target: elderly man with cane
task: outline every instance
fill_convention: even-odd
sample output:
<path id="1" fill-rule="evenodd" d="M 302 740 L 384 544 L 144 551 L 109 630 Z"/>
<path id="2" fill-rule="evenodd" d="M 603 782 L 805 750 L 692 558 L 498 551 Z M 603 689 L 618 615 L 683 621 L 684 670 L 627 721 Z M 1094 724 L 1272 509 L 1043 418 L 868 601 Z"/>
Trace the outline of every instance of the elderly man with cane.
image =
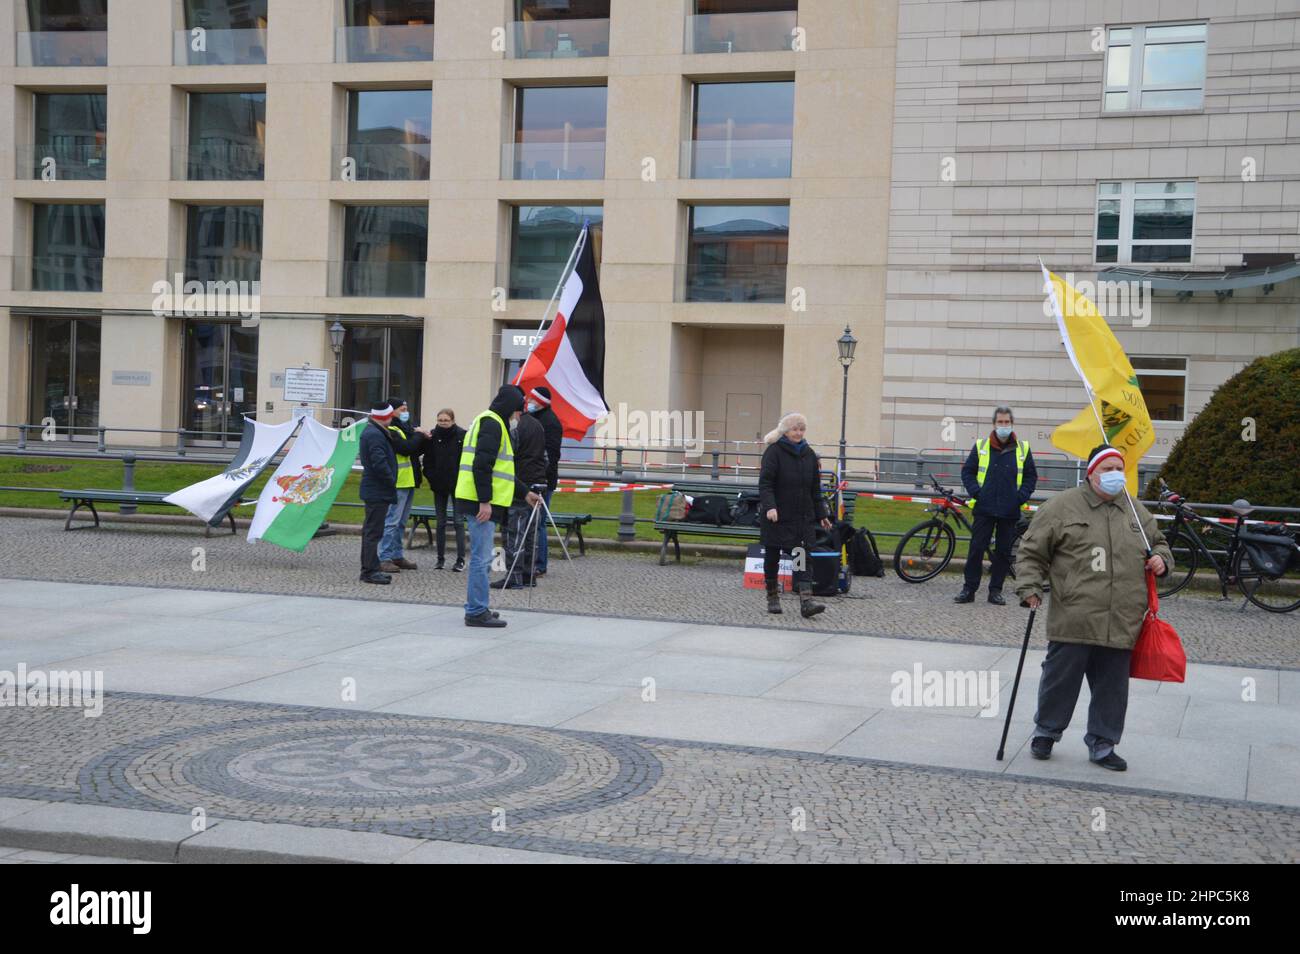
<path id="1" fill-rule="evenodd" d="M 1115 751 L 1123 731 L 1128 700 L 1130 661 L 1147 607 L 1146 572 L 1162 576 L 1173 566 L 1172 554 L 1151 513 L 1127 495 L 1124 458 L 1119 450 L 1103 443 L 1089 454 L 1086 483 L 1057 494 L 1042 506 L 1021 541 L 1017 563 L 1016 592 L 1024 606 L 1037 611 L 1047 582 L 1051 585 L 1047 627 L 1048 651 L 1042 667 L 1031 752 L 1035 759 L 1047 759 L 1071 720 L 1083 679 L 1087 678 L 1091 695 L 1085 739 L 1091 762 L 1112 771 L 1124 771 L 1128 765 Z"/>

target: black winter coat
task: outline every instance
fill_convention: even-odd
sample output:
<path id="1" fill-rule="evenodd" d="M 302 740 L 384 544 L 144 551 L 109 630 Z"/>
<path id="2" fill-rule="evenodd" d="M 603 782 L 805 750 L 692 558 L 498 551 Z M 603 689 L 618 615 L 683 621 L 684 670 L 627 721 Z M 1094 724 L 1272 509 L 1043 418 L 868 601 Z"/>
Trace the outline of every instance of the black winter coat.
<path id="1" fill-rule="evenodd" d="M 515 453 L 516 488 L 515 505 L 525 504 L 528 487 L 547 483 L 548 464 L 545 436 L 542 424 L 531 415 L 522 414 L 512 431 L 512 441 Z"/>
<path id="2" fill-rule="evenodd" d="M 501 425 L 494 418 L 486 417 L 480 422 L 472 465 L 475 500 L 455 498 L 456 513 L 472 517 L 478 512 L 480 502 L 489 502 L 492 497 L 492 472 L 504 438 L 508 438 L 508 434 L 503 433 Z M 508 424 L 511 416 L 523 407 L 523 393 L 518 388 L 507 385 L 500 389 L 488 408 Z M 492 521 L 503 522 L 508 514 L 508 507 L 492 505 Z M 521 499 L 528 490 L 519 479 L 518 460 L 516 459 L 516 479 L 515 496 Z"/>
<path id="3" fill-rule="evenodd" d="M 532 416 L 542 425 L 545 436 L 545 445 L 548 463 L 547 468 L 547 482 L 549 490 L 554 491 L 558 485 L 558 470 L 562 448 L 563 434 L 563 425 L 553 410 L 548 407 L 544 407 Z"/>
<path id="4" fill-rule="evenodd" d="M 396 499 L 396 473 L 397 467 L 396 454 L 388 431 L 371 419 L 361 433 L 358 457 L 364 469 L 359 491 L 361 499 L 367 503 L 394 503 Z"/>
<path id="5" fill-rule="evenodd" d="M 423 473 L 433 491 L 443 493 L 450 493 L 454 492 L 459 472 L 459 462 L 463 449 L 464 439 L 467 433 L 466 429 L 454 424 L 447 429 L 434 428 L 430 439 L 426 441 L 423 459 Z"/>
<path id="6" fill-rule="evenodd" d="M 788 551 L 800 545 L 810 550 L 815 544 L 818 521 L 829 516 L 829 511 L 821 492 L 819 459 L 806 443 L 800 451 L 782 437 L 767 448 L 762 457 L 759 480 L 760 510 L 760 539 L 765 547 L 776 547 Z M 778 522 L 769 521 L 766 516 L 769 509 L 777 509 Z"/>
<path id="7" fill-rule="evenodd" d="M 1000 452 L 990 445 L 989 467 L 982 487 L 977 483 L 979 457 L 977 445 L 973 445 L 960 475 L 968 495 L 975 499 L 974 513 L 1001 519 L 1010 519 L 1019 515 L 1021 505 L 1027 502 L 1035 491 L 1038 477 L 1032 451 L 1026 456 L 1021 487 L 1016 486 L 1016 443 L 1008 442 Z"/>

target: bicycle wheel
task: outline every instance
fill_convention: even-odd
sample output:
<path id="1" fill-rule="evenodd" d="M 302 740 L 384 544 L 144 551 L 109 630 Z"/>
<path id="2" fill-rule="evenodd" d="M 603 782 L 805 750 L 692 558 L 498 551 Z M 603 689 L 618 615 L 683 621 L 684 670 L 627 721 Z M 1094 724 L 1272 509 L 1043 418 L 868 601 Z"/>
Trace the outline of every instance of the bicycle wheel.
<path id="1" fill-rule="evenodd" d="M 1252 566 L 1246 546 L 1239 546 L 1232 563 L 1232 571 L 1238 586 L 1249 601 L 1269 612 L 1282 613 L 1293 611 L 1300 607 L 1300 566 L 1293 564 L 1284 571 L 1281 576 L 1267 576 Z"/>
<path id="2" fill-rule="evenodd" d="M 1174 564 L 1164 578 L 1157 578 L 1157 592 L 1160 597 L 1168 597 L 1178 592 L 1188 585 L 1197 570 L 1199 558 L 1199 551 L 1187 530 L 1180 527 L 1166 540 L 1173 554 Z"/>
<path id="3" fill-rule="evenodd" d="M 908 531 L 900 541 L 894 556 L 895 571 L 900 578 L 911 583 L 922 583 L 941 573 L 951 560 L 955 547 L 955 534 L 946 521 L 934 519 L 920 524 Z"/>

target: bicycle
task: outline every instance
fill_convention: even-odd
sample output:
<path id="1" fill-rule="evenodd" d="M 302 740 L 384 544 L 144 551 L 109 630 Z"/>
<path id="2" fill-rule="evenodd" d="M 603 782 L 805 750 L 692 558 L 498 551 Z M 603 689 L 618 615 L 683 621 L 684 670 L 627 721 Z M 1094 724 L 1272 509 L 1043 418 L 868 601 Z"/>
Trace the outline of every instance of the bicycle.
<path id="1" fill-rule="evenodd" d="M 915 583 L 926 582 L 941 573 L 951 561 L 956 545 L 956 535 L 950 523 L 954 521 L 969 534 L 974 532 L 966 513 L 967 498 L 945 488 L 931 474 L 931 483 L 943 499 L 926 508 L 926 512 L 939 515 L 915 525 L 901 538 L 894 555 L 894 567 L 897 575 L 906 582 Z M 1020 540 L 1028 526 L 1028 519 L 1022 516 L 1017 525 L 1008 571 L 1010 578 L 1015 579 L 1014 564 Z"/>
<path id="2" fill-rule="evenodd" d="M 1202 557 L 1218 575 L 1223 600 L 1227 600 L 1229 586 L 1236 584 L 1248 601 L 1269 612 L 1284 613 L 1300 609 L 1300 545 L 1291 534 L 1265 534 L 1253 532 L 1246 526 L 1246 518 L 1254 511 L 1247 500 L 1236 501 L 1231 508 L 1236 517 L 1231 530 L 1197 512 L 1166 485 L 1159 495 L 1159 504 L 1162 510 L 1173 508 L 1173 523 L 1165 538 L 1174 556 L 1174 565 L 1157 587 L 1160 597 L 1172 596 L 1186 587 L 1195 575 Z M 1281 561 L 1281 574 L 1271 574 L 1255 566 L 1251 559 L 1251 545 L 1279 548 L 1288 543 L 1294 548 L 1289 560 Z M 1198 525 L 1204 526 L 1206 534 L 1222 539 L 1224 560 L 1221 564 L 1198 529 Z"/>

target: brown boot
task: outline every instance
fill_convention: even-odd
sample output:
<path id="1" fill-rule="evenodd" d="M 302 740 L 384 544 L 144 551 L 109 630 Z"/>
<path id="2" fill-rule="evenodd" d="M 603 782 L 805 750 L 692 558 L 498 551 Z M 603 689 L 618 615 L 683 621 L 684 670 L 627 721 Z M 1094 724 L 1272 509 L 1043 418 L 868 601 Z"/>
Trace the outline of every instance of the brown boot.
<path id="1" fill-rule="evenodd" d="M 780 614 L 783 612 L 780 605 L 780 585 L 779 581 L 765 581 L 767 605 L 767 612 L 773 614 Z"/>
<path id="2" fill-rule="evenodd" d="M 804 618 L 810 618 L 822 612 L 826 609 L 826 605 L 812 601 L 812 592 L 811 585 L 807 583 L 802 583 L 799 587 L 800 610 L 801 614 Z"/>
<path id="3" fill-rule="evenodd" d="M 392 562 L 401 569 L 413 571 L 418 569 L 417 564 L 402 557 L 394 560 Z"/>
<path id="4" fill-rule="evenodd" d="M 400 573 L 402 568 L 399 565 L 392 561 L 383 561 L 380 566 L 380 572 L 391 574 L 396 574 Z"/>

